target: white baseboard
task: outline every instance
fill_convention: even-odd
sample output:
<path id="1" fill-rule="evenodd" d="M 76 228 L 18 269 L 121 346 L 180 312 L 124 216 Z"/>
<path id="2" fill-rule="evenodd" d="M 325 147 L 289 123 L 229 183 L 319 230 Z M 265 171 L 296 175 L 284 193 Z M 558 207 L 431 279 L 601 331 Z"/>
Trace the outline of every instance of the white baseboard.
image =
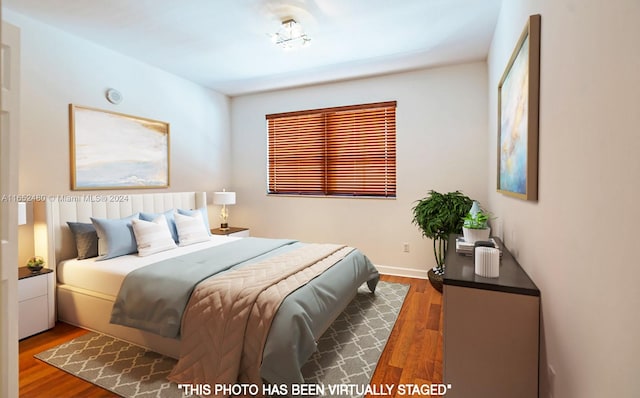
<path id="1" fill-rule="evenodd" d="M 392 266 L 380 265 L 375 265 L 379 272 L 384 275 L 388 275 L 406 277 L 422 279 L 428 279 L 428 270 L 421 270 L 410 268 L 405 268 Z"/>

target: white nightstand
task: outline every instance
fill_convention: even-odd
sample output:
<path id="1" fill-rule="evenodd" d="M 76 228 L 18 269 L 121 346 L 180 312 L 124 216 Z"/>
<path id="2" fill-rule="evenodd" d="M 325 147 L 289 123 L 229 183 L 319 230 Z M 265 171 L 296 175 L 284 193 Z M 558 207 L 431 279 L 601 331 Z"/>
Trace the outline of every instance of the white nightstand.
<path id="1" fill-rule="evenodd" d="M 19 340 L 55 327 L 55 304 L 54 300 L 55 283 L 53 270 L 45 268 L 37 272 L 32 272 L 26 267 L 19 267 L 18 291 L 19 311 Z"/>
<path id="2" fill-rule="evenodd" d="M 236 227 L 229 227 L 228 229 L 224 230 L 223 230 L 219 228 L 211 229 L 211 233 L 215 235 L 224 235 L 236 237 L 249 237 L 250 235 L 250 231 L 248 228 Z"/>

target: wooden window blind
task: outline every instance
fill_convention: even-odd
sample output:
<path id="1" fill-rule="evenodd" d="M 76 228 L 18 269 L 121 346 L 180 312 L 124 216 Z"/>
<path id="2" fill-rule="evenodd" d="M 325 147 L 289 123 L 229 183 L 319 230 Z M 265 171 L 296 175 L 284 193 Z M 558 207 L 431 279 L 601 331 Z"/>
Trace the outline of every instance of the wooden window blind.
<path id="1" fill-rule="evenodd" d="M 268 193 L 275 194 L 396 197 L 396 101 L 266 115 L 268 132 Z"/>

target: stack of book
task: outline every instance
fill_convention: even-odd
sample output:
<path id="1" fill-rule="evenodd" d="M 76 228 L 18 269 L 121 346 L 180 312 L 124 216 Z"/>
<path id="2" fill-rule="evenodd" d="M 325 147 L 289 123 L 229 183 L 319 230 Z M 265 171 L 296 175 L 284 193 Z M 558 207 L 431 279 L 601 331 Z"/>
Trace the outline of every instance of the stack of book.
<path id="1" fill-rule="evenodd" d="M 472 256 L 475 243 L 472 243 L 465 241 L 463 237 L 458 237 L 456 240 L 456 252 L 460 254 L 463 254 L 468 256 Z M 497 244 L 493 238 L 490 238 L 489 241 L 492 242 L 495 248 L 499 248 Z M 502 251 L 500 251 L 500 255 L 502 255 Z"/>

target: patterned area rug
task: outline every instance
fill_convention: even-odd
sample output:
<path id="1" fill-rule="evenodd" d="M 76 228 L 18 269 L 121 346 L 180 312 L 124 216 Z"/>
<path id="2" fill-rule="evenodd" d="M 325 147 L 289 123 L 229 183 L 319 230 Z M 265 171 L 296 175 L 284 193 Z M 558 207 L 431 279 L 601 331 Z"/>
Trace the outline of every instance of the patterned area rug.
<path id="1" fill-rule="evenodd" d="M 371 294 L 366 287 L 361 287 L 356 297 L 319 340 L 318 350 L 303 367 L 303 374 L 306 382 L 326 385 L 351 384 L 365 385 L 369 382 L 399 313 L 408 289 L 408 285 L 380 281 L 375 294 Z M 34 356 L 40 360 L 124 397 L 149 398 L 153 397 L 162 398 L 184 397 L 183 393 L 175 383 L 168 382 L 166 378 L 175 364 L 175 360 L 108 336 L 91 332 Z"/>

